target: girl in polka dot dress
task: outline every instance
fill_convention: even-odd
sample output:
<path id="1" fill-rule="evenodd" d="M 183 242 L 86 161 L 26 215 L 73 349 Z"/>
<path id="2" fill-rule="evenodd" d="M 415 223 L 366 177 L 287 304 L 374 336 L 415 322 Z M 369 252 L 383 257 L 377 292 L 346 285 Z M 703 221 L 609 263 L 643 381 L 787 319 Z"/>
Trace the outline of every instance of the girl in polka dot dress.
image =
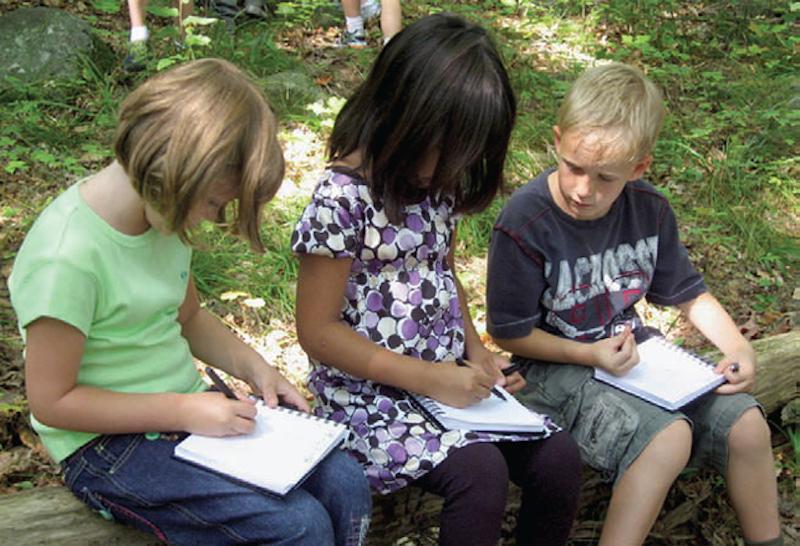
<path id="1" fill-rule="evenodd" d="M 462 215 L 485 209 L 502 185 L 502 169 L 515 116 L 516 103 L 501 58 L 484 30 L 455 16 L 439 14 L 423 18 L 399 33 L 381 52 L 368 77 L 339 113 L 329 143 L 331 167 L 325 172 L 292 235 L 292 248 L 301 261 L 297 292 L 297 325 L 300 342 L 315 366 L 308 382 L 317 402 L 316 412 L 350 426 L 347 449 L 362 465 L 374 491 L 386 494 L 413 484 L 445 498 L 440 527 L 440 544 L 496 545 L 500 535 L 509 477 L 524 489 L 516 533 L 518 544 L 565 544 L 576 508 L 580 482 L 580 460 L 575 443 L 553 425 L 540 437 L 440 429 L 413 407 L 408 392 L 418 393 L 460 408 L 487 398 L 496 383 L 515 393 L 526 383 L 518 372 L 506 377 L 500 371 L 510 363 L 484 347 L 469 317 L 463 291 L 454 270 L 457 222 Z"/>

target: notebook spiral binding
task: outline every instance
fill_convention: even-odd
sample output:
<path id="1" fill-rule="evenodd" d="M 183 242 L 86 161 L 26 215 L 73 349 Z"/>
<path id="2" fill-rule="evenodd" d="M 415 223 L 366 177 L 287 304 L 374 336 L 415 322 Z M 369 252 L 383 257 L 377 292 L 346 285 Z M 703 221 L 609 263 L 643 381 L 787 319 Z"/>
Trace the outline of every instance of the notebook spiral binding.
<path id="1" fill-rule="evenodd" d="M 436 406 L 430 398 L 424 397 L 426 398 L 418 397 L 408 392 L 406 394 L 411 405 L 415 408 L 429 421 L 442 430 L 446 430 L 437 417 L 437 416 L 442 414 L 442 410 Z"/>
<path id="2" fill-rule="evenodd" d="M 660 346 L 672 352 L 683 355 L 692 362 L 706 367 L 715 368 L 715 364 L 711 361 L 691 351 L 685 349 L 671 342 L 659 333 L 659 335 L 653 335 L 650 339 L 654 338 L 658 342 Z"/>
<path id="3" fill-rule="evenodd" d="M 294 415 L 301 418 L 305 419 L 337 426 L 346 426 L 341 423 L 332 420 L 325 417 L 321 417 L 313 414 L 304 412 L 290 407 L 280 405 L 273 409 L 281 412 Z"/>

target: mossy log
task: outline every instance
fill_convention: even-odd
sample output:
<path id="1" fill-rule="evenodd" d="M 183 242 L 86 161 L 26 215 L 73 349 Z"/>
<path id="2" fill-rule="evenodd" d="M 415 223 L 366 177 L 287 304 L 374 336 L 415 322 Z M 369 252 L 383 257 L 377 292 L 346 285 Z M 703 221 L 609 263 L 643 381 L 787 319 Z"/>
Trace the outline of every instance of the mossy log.
<path id="1" fill-rule="evenodd" d="M 130 528 L 107 521 L 83 505 L 66 488 L 53 486 L 0 496 L 0 544 L 57 545 L 63 546 L 78 545 L 146 545 L 159 543 L 152 537 Z M 442 500 L 413 488 L 408 488 L 402 492 L 386 496 L 374 496 L 373 522 L 369 534 L 370 545 L 389 545 L 404 537 L 417 535 L 436 526 Z M 797 398 L 800 379 L 800 331 L 794 331 L 754 342 L 758 357 L 758 384 L 756 395 L 770 414 L 792 399 Z M 609 489 L 601 485 L 597 474 L 587 471 L 584 477 L 583 504 L 601 502 L 607 497 Z M 511 487 L 503 536 L 509 536 L 519 504 L 519 489 Z M 592 533 L 600 526 L 601 522 L 579 522 L 574 533 Z"/>

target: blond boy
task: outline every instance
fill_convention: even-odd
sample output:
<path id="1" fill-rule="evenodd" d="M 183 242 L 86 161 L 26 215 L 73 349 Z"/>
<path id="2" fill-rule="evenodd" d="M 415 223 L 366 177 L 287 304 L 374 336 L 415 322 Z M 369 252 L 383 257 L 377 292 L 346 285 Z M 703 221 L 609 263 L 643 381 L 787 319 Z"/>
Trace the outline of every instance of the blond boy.
<path id="1" fill-rule="evenodd" d="M 664 115 L 662 94 L 637 68 L 613 62 L 589 70 L 575 82 L 560 108 L 553 136 L 559 164 L 516 191 L 496 222 L 489 258 L 488 289 L 489 331 L 498 344 L 527 365 L 527 386 L 519 395 L 527 404 L 550 415 L 575 436 L 586 462 L 615 483 L 600 541 L 601 546 L 642 545 L 657 516 L 672 483 L 685 466 L 708 466 L 725 476 L 729 494 L 747 544 L 781 545 L 776 489 L 769 430 L 760 407 L 750 394 L 755 380 L 755 354 L 726 311 L 710 293 L 679 240 L 676 218 L 666 199 L 641 177 L 652 162 L 652 152 Z M 652 303 L 675 306 L 725 355 L 715 368 L 727 378 L 727 383 L 678 412 L 669 412 L 592 379 L 593 366 L 620 375 L 639 362 L 631 325 L 642 325 L 632 305 L 645 296 Z M 621 334 L 613 329 L 624 323 Z"/>

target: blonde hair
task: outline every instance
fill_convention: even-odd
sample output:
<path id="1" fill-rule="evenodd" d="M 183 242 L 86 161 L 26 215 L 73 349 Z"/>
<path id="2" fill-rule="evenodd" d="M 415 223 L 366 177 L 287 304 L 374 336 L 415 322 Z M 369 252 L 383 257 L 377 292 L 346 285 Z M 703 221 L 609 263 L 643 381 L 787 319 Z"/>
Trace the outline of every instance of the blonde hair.
<path id="1" fill-rule="evenodd" d="M 613 62 L 590 68 L 575 81 L 564 100 L 558 112 L 557 124 L 563 136 L 571 130 L 583 135 L 596 130 L 604 131 L 610 139 L 603 147 L 614 149 L 621 159 L 628 161 L 638 161 L 650 154 L 656 142 L 664 117 L 663 93 L 639 69 L 629 65 Z"/>
<path id="2" fill-rule="evenodd" d="M 186 63 L 170 69 L 146 81 L 128 96 L 121 105 L 114 146 L 116 157 L 140 195 L 163 216 L 169 229 L 177 233 L 184 242 L 191 243 L 186 227 L 190 209 L 202 200 L 217 183 L 232 183 L 236 193 L 235 206 L 230 226 L 232 232 L 242 235 L 256 251 L 264 251 L 259 229 L 262 208 L 277 192 L 284 174 L 284 160 L 276 134 L 276 120 L 263 94 L 253 81 L 234 65 L 224 60 L 209 58 Z M 221 210 L 219 221 L 225 221 L 225 213 Z"/>

